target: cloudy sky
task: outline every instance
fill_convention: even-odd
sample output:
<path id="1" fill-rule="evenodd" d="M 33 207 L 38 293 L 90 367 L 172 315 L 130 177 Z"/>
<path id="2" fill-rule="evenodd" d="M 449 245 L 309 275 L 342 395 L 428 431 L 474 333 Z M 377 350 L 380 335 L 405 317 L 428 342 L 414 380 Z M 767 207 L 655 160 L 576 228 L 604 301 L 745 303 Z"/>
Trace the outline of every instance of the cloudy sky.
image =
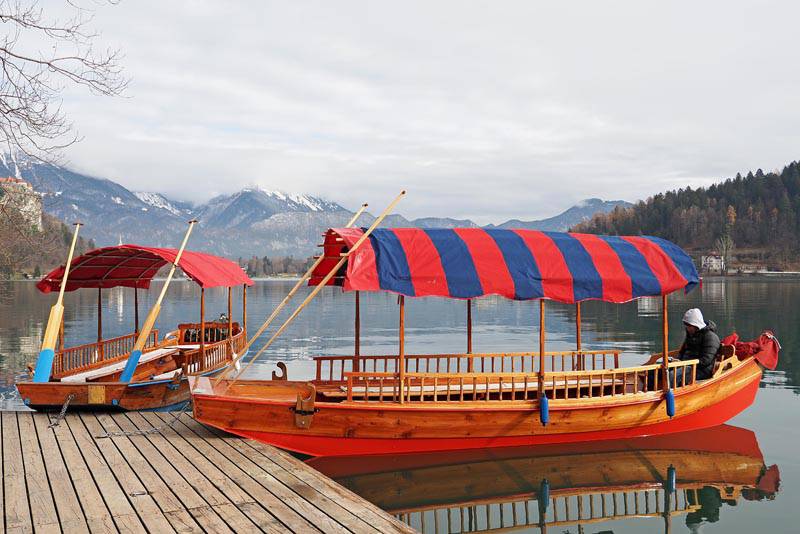
<path id="1" fill-rule="evenodd" d="M 351 208 L 365 201 L 379 208 L 403 187 L 410 190 L 399 211 L 408 216 L 468 217 L 482 223 L 550 216 L 586 197 L 636 200 L 669 188 L 706 184 L 753 168 L 774 169 L 800 157 L 800 45 L 797 28 L 800 6 L 797 2 L 665 2 L 661 1 L 559 2 L 343 2 L 252 2 L 122 0 L 118 6 L 99 6 L 92 26 L 103 33 L 101 43 L 125 51 L 123 64 L 131 82 L 125 98 L 103 98 L 69 90 L 63 106 L 84 139 L 65 154 L 73 168 L 120 182 L 133 190 L 150 190 L 196 202 L 249 185 L 322 195 Z"/>

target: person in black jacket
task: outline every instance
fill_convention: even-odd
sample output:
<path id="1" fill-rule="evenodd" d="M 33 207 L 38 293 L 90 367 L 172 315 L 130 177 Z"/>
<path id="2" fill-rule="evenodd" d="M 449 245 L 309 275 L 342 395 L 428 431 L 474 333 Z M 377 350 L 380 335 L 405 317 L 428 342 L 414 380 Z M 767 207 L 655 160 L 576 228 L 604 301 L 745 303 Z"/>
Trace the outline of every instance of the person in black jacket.
<path id="1" fill-rule="evenodd" d="M 704 380 L 712 377 L 715 359 L 721 346 L 719 337 L 716 333 L 716 326 L 713 321 L 705 321 L 701 311 L 695 307 L 686 311 L 683 318 L 683 323 L 686 330 L 686 337 L 679 351 L 678 358 L 683 361 L 694 359 L 698 359 L 696 374 L 698 380 Z"/>
<path id="2" fill-rule="evenodd" d="M 683 361 L 695 359 L 699 360 L 696 370 L 696 380 L 704 380 L 710 378 L 713 374 L 715 359 L 721 345 L 720 340 L 716 332 L 716 324 L 712 321 L 705 322 L 700 309 L 694 308 L 686 311 L 683 318 L 683 324 L 686 331 L 686 337 L 678 352 L 677 359 Z M 686 368 L 682 368 L 676 373 L 674 368 L 669 370 L 670 383 L 672 387 L 679 386 L 690 383 L 692 374 Z M 647 387 L 652 388 L 656 383 L 656 371 L 649 371 L 647 381 Z M 660 354 L 655 354 L 645 365 L 653 364 L 662 358 Z"/>

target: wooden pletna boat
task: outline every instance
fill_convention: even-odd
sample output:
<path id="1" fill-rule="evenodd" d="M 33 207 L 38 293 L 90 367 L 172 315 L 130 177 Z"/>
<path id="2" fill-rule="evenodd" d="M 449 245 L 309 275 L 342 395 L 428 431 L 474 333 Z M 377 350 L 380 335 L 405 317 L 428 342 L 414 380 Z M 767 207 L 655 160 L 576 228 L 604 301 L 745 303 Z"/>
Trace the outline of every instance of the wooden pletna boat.
<path id="1" fill-rule="evenodd" d="M 668 339 L 667 295 L 677 290 L 689 291 L 700 282 L 692 259 L 674 243 L 655 237 L 628 237 L 498 229 L 375 229 L 392 205 L 368 229 L 354 228 L 328 229 L 320 257 L 306 276 L 313 290 L 268 342 L 265 348 L 324 286 L 333 285 L 355 293 L 356 335 L 354 356 L 316 356 L 317 374 L 312 381 L 290 381 L 284 373 L 269 380 L 241 380 L 223 373 L 217 378 L 190 378 L 195 418 L 226 431 L 313 456 L 397 453 L 605 440 L 687 431 L 720 425 L 752 404 L 762 375 L 761 361 L 773 366 L 777 358 L 777 342 L 763 335 L 764 349 L 739 358 L 733 345 L 722 348 L 711 379 L 696 379 L 697 360 L 669 361 Z M 586 350 L 580 340 L 580 302 L 589 299 L 620 303 L 644 297 L 659 298 L 663 311 L 661 363 L 623 366 L 617 350 Z M 486 295 L 499 295 L 515 300 L 539 300 L 539 352 L 472 353 L 471 300 Z M 466 300 L 467 351 L 443 354 L 407 355 L 404 346 L 404 298 L 425 296 Z M 398 350 L 394 355 L 362 355 L 359 344 L 359 292 L 390 291 L 399 295 Z M 577 306 L 576 348 L 570 351 L 546 351 L 545 299 Z"/>
<path id="2" fill-rule="evenodd" d="M 308 464 L 422 532 L 504 531 L 540 527 L 562 528 L 647 517 L 671 520 L 682 517 L 688 524 L 715 517 L 724 502 L 734 506 L 741 497 L 747 500 L 773 499 L 779 488 L 779 470 L 775 464 L 767 468 L 753 431 L 722 424 L 712 428 L 660 436 L 599 442 L 393 455 L 322 457 L 309 460 Z"/>
<path id="3" fill-rule="evenodd" d="M 57 326 L 59 342 L 50 357 L 40 357 L 35 366 L 29 366 L 30 379 L 18 381 L 16 385 L 24 404 L 37 410 L 58 409 L 68 400 L 69 408 L 90 408 L 134 410 L 167 408 L 189 400 L 187 376 L 210 376 L 226 368 L 244 344 L 246 337 L 246 324 L 232 320 L 232 288 L 242 286 L 242 318 L 246 312 L 246 288 L 253 283 L 237 264 L 229 260 L 201 252 L 182 251 L 178 264 L 188 278 L 200 286 L 199 322 L 179 323 L 175 329 L 163 335 L 156 329 L 147 329 L 141 356 L 133 366 L 129 360 L 138 336 L 142 335 L 139 322 L 138 290 L 149 288 L 153 278 L 162 267 L 175 261 L 179 250 L 125 244 L 91 250 L 73 260 L 67 274 L 65 290 L 94 289 L 97 293 L 98 324 L 96 341 L 65 348 L 63 313 Z M 133 332 L 122 336 L 103 338 L 102 319 L 102 291 L 116 287 L 131 288 L 134 306 L 131 319 Z M 205 290 L 214 287 L 228 287 L 228 309 L 225 321 L 207 321 L 205 317 Z M 66 268 L 62 265 L 43 277 L 36 286 L 43 293 L 60 290 Z"/>

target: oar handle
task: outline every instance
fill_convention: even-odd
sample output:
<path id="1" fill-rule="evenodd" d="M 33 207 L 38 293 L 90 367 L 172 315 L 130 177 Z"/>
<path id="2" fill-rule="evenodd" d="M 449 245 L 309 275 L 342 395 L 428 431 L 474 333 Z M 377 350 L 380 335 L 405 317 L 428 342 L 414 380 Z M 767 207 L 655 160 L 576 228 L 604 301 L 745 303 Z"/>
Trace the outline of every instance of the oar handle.
<path id="1" fill-rule="evenodd" d="M 71 267 L 72 260 L 78 239 L 79 230 L 83 223 L 79 222 L 74 223 L 75 229 L 73 235 L 60 285 L 58 297 L 56 303 L 52 306 L 42 343 L 42 349 L 55 349 L 58 334 L 63 314 L 63 299 Z"/>
<path id="2" fill-rule="evenodd" d="M 58 301 L 60 303 L 62 302 L 71 265 L 78 237 L 79 230 L 83 223 L 79 222 L 74 222 L 75 229 L 69 251 L 67 261 L 59 292 Z"/>
<path id="3" fill-rule="evenodd" d="M 140 331 L 133 348 L 133 351 L 142 351 L 158 316 L 160 312 L 160 308 L 166 293 L 187 243 L 193 228 L 197 221 L 195 218 L 188 222 L 189 225 L 182 242 L 170 269 L 168 276 L 154 305 L 150 310 Z"/>
<path id="4" fill-rule="evenodd" d="M 402 190 L 398 195 L 384 210 L 372 224 L 354 244 L 340 259 L 337 263 L 315 287 L 312 291 L 300 305 L 250 361 L 237 374 L 227 387 L 231 387 L 239 378 L 274 341 L 289 325 L 301 312 L 304 308 L 319 292 L 338 271 L 351 255 L 356 251 L 375 229 L 394 208 L 406 194 L 406 190 Z"/>

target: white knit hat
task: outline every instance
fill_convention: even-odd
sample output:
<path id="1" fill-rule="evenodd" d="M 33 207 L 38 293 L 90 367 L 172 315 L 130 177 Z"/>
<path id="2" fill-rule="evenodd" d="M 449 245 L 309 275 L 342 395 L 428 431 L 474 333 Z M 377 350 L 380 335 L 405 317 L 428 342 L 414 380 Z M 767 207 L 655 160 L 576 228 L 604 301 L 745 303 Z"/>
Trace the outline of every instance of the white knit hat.
<path id="1" fill-rule="evenodd" d="M 700 329 L 704 328 L 706 325 L 701 310 L 697 308 L 693 308 L 686 311 L 683 317 L 683 323 L 695 326 Z"/>

